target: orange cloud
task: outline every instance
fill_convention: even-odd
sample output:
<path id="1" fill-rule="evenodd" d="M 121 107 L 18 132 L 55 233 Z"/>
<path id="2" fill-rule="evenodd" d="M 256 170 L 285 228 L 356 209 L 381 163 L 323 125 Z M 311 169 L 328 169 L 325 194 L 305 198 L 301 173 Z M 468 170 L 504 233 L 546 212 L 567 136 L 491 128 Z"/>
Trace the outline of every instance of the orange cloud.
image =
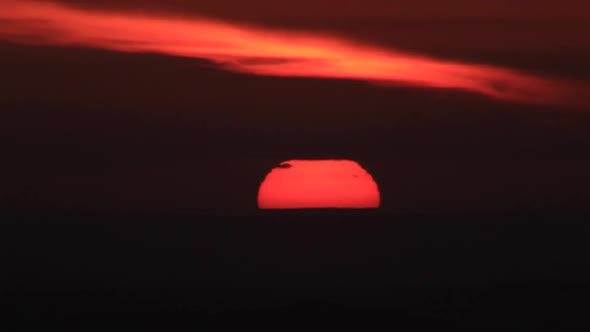
<path id="1" fill-rule="evenodd" d="M 578 103 L 582 88 L 564 80 L 547 79 L 499 67 L 438 60 L 432 58 L 360 44 L 345 39 L 320 34 L 273 30 L 240 25 L 203 18 L 180 18 L 78 9 L 50 2 L 3 0 L 0 4 L 0 38 L 21 43 L 83 46 L 127 52 L 155 52 L 169 55 L 205 59 L 215 62 L 222 68 L 231 71 L 273 76 L 330 78 L 362 80 L 383 84 L 404 84 L 436 88 L 459 89 L 483 94 L 497 99 L 523 103 L 559 105 L 572 105 Z"/>

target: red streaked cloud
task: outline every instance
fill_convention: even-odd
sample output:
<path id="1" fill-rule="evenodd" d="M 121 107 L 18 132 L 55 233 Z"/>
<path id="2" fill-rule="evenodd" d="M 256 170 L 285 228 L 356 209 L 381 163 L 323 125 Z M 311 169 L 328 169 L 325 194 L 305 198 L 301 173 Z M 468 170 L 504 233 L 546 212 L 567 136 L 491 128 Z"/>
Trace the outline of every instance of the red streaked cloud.
<path id="1" fill-rule="evenodd" d="M 544 78 L 505 68 L 483 65 L 446 61 L 362 44 L 337 37 L 307 32 L 301 33 L 260 28 L 201 18 L 178 18 L 153 15 L 137 15 L 121 12 L 77 9 L 50 2 L 3 0 L 0 4 L 0 39 L 29 44 L 58 45 L 72 45 L 106 49 L 125 52 L 151 52 L 210 60 L 227 70 L 260 75 L 294 77 L 306 77 L 361 80 L 382 84 L 403 84 L 435 88 L 457 89 L 479 93 L 496 99 L 522 103 L 573 106 L 578 105 L 586 89 L 565 80 Z"/>

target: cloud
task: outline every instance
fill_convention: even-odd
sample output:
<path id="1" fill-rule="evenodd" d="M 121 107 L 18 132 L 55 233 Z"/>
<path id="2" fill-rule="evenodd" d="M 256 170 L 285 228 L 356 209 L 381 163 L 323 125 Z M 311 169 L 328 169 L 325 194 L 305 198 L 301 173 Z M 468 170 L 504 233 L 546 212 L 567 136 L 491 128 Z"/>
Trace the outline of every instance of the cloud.
<path id="1" fill-rule="evenodd" d="M 261 75 L 291 77 L 304 77 L 361 80 L 381 84 L 403 84 L 434 88 L 463 90 L 483 94 L 489 97 L 511 102 L 568 106 L 578 106 L 586 92 L 586 87 L 565 80 L 544 78 L 505 68 L 453 61 L 445 61 L 420 55 L 356 43 L 343 38 L 308 32 L 283 31 L 242 25 L 205 18 L 178 18 L 155 15 L 141 15 L 122 12 L 77 9 L 50 2 L 4 0 L 0 5 L 0 38 L 18 42 L 60 45 L 73 45 L 127 52 L 154 52 L 163 54 L 209 60 L 230 71 Z"/>
<path id="2" fill-rule="evenodd" d="M 68 5 L 83 6 L 87 8 L 120 9 L 137 11 L 142 10 L 175 12 L 180 14 L 189 13 L 198 13 L 231 19 L 298 18 L 370 18 L 383 17 L 408 19 L 419 18 L 512 18 L 569 18 L 573 17 L 590 18 L 590 5 L 586 0 L 519 0 L 516 6 L 513 0 L 477 1 L 469 0 L 449 0 L 445 1 L 435 0 L 373 0 L 353 1 L 331 0 L 264 0 L 232 1 L 230 5 L 227 1 L 211 0 L 169 0 L 165 1 L 157 0 L 56 0 L 56 2 Z"/>

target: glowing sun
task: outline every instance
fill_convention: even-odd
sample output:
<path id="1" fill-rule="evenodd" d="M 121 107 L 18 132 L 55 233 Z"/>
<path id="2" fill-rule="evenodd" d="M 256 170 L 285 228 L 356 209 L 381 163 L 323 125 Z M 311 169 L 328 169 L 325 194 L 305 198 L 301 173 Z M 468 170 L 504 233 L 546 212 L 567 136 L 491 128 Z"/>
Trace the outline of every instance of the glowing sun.
<path id="1" fill-rule="evenodd" d="M 371 175 L 356 162 L 348 160 L 290 160 L 282 163 L 273 169 L 266 177 L 259 188 L 258 199 L 258 205 L 260 209 L 291 209 L 314 208 L 378 208 L 380 204 L 380 193 L 377 185 Z"/>

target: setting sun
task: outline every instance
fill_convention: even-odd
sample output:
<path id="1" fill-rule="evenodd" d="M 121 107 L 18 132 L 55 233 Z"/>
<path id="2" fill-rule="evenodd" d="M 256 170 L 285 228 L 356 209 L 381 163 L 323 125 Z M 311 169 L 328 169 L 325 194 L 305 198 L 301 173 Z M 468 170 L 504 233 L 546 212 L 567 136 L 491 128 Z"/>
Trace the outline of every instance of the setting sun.
<path id="1" fill-rule="evenodd" d="M 258 206 L 262 209 L 290 209 L 313 208 L 378 208 L 380 204 L 380 195 L 378 187 L 371 175 L 356 162 L 347 160 L 293 160 L 281 163 L 270 172 L 260 186 L 258 197 Z"/>

